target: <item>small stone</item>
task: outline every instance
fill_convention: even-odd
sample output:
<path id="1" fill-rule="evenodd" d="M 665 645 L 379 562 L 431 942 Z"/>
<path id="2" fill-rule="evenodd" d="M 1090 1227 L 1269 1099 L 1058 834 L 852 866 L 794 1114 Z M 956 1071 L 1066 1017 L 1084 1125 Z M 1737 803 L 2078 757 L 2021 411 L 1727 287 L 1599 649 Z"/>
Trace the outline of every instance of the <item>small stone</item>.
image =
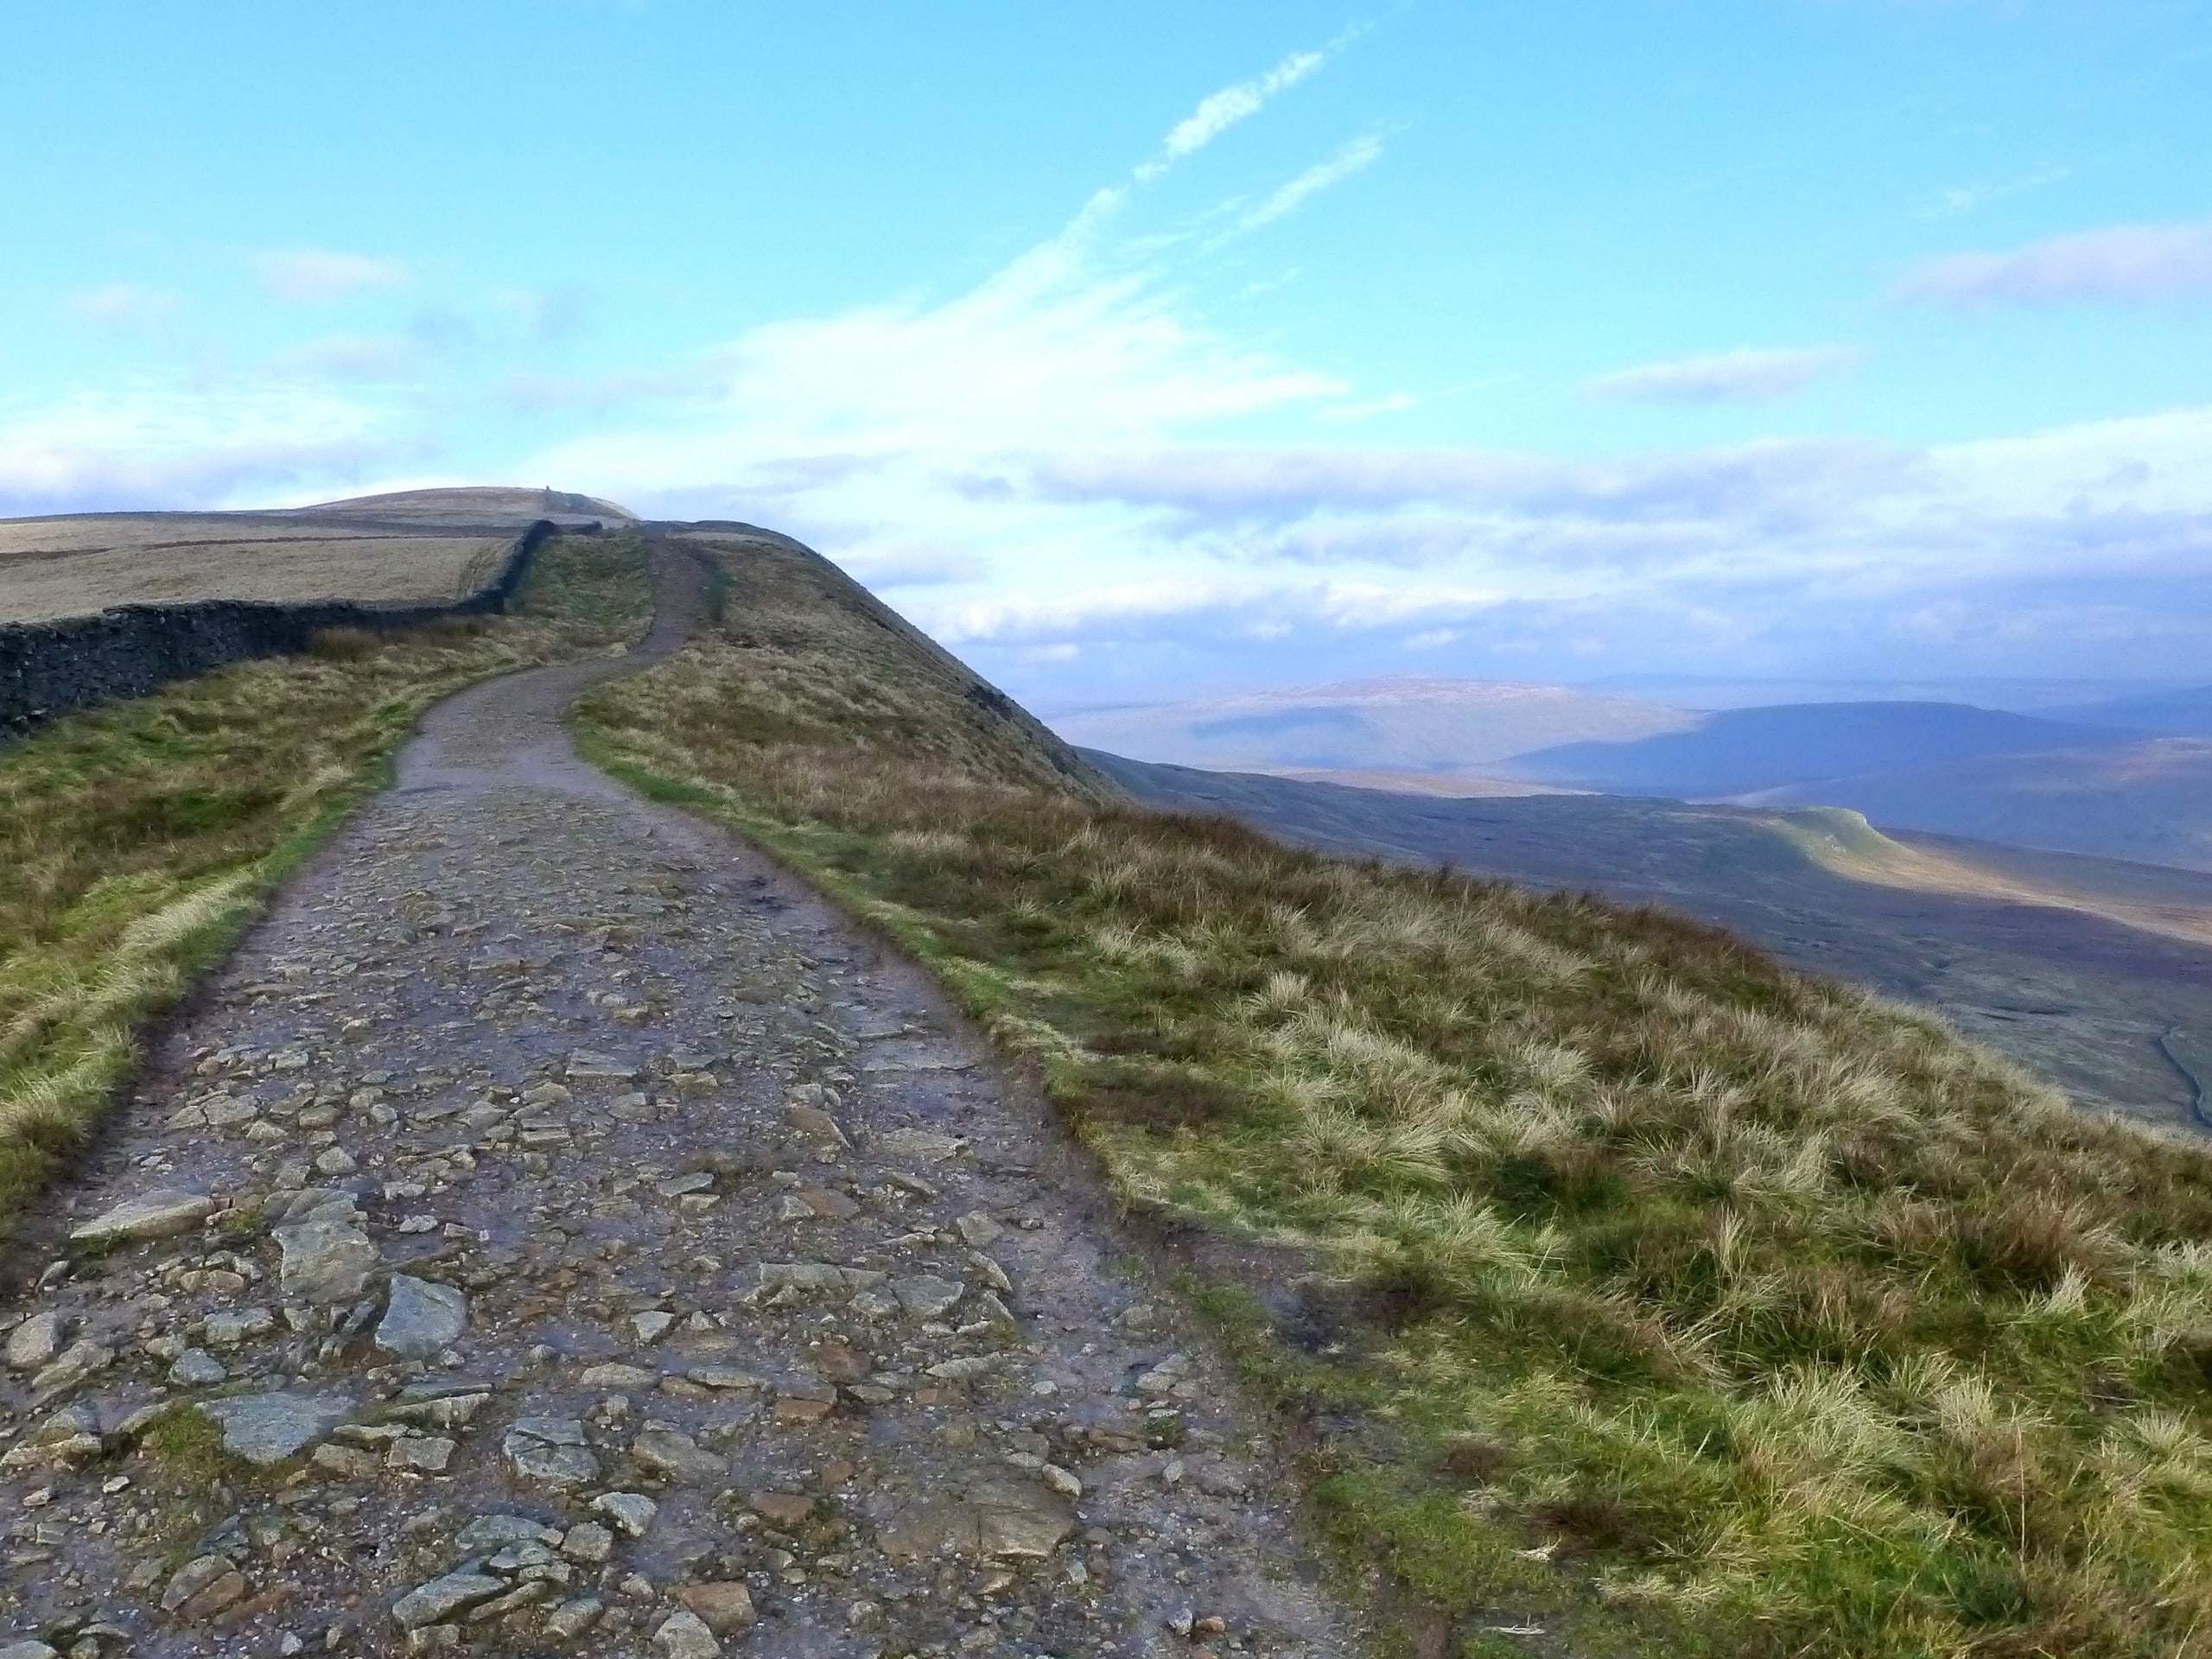
<path id="1" fill-rule="evenodd" d="M 964 1284 L 928 1274 L 892 1280 L 889 1287 L 904 1310 L 916 1317 L 928 1319 L 941 1317 L 957 1305 L 965 1293 Z"/>
<path id="2" fill-rule="evenodd" d="M 271 1230 L 282 1252 L 281 1282 L 285 1301 L 318 1306 L 358 1300 L 379 1258 L 375 1247 L 363 1230 L 350 1194 L 327 1195 L 298 1218 Z"/>
<path id="3" fill-rule="evenodd" d="M 236 1348 L 252 1337 L 259 1336 L 273 1329 L 276 1323 L 275 1313 L 267 1307 L 253 1306 L 234 1312 L 211 1315 L 203 1324 L 203 1339 L 213 1347 Z"/>
<path id="4" fill-rule="evenodd" d="M 61 1659 L 60 1653 L 47 1643 L 34 1639 L 13 1643 L 0 1647 L 0 1659 Z"/>
<path id="5" fill-rule="evenodd" d="M 677 1482 L 710 1482 L 724 1478 L 728 1471 L 727 1460 L 700 1447 L 690 1435 L 670 1427 L 650 1427 L 636 1438 L 631 1447 L 632 1457 L 643 1467 Z"/>
<path id="6" fill-rule="evenodd" d="M 249 1122 L 260 1116 L 261 1109 L 255 1101 L 232 1096 L 222 1096 L 207 1102 L 199 1110 L 202 1126 L 222 1128 Z M 172 1118 L 170 1127 L 194 1127 L 188 1124 L 181 1124 Z"/>
<path id="7" fill-rule="evenodd" d="M 544 1628 L 548 1635 L 559 1640 L 572 1641 L 589 1630 L 601 1618 L 605 1611 L 603 1603 L 593 1597 L 581 1597 L 559 1604 L 547 1617 Z"/>
<path id="8" fill-rule="evenodd" d="M 784 1116 L 785 1122 L 803 1134 L 842 1147 L 849 1147 L 851 1143 L 842 1127 L 831 1114 L 817 1107 L 797 1103 L 786 1106 Z"/>
<path id="9" fill-rule="evenodd" d="M 116 1358 L 112 1348 L 90 1338 L 81 1338 L 67 1348 L 33 1377 L 30 1386 L 34 1402 L 41 1403 L 70 1389 L 106 1368 Z"/>
<path id="10" fill-rule="evenodd" d="M 480 1573 L 461 1572 L 450 1573 L 424 1584 L 402 1596 L 392 1606 L 391 1616 L 403 1630 L 410 1630 L 442 1623 L 460 1611 L 503 1593 L 508 1587 L 502 1580 Z"/>
<path id="11" fill-rule="evenodd" d="M 656 1630 L 652 1640 L 667 1659 L 721 1659 L 721 1645 L 709 1626 L 696 1614 L 687 1610 L 671 1614 Z"/>
<path id="12" fill-rule="evenodd" d="M 894 1560 L 925 1559 L 949 1547 L 968 1555 L 1005 1559 L 1050 1557 L 1061 1541 L 1076 1530 L 1077 1521 L 1065 1499 L 1033 1484 L 983 1481 L 963 1496 L 931 1498 L 899 1510 L 878 1532 L 878 1545 Z"/>
<path id="13" fill-rule="evenodd" d="M 633 1315 L 631 1323 L 639 1341 L 649 1344 L 655 1341 L 666 1332 L 674 1322 L 676 1316 L 664 1311 L 650 1310 Z"/>
<path id="14" fill-rule="evenodd" d="M 372 1452 L 356 1447 L 325 1443 L 315 1447 L 309 1460 L 313 1466 L 340 1479 L 359 1480 L 372 1478 L 378 1471 L 378 1460 Z"/>
<path id="15" fill-rule="evenodd" d="M 1080 1498 L 1084 1490 L 1080 1478 L 1069 1470 L 1047 1462 L 1042 1465 L 1039 1472 L 1043 1484 L 1058 1494 L 1071 1500 Z"/>
<path id="16" fill-rule="evenodd" d="M 101 1245 L 156 1239 L 193 1230 L 217 1208 L 214 1200 L 203 1195 L 170 1189 L 157 1189 L 119 1203 L 99 1217 L 75 1227 L 69 1235 L 72 1243 Z"/>
<path id="17" fill-rule="evenodd" d="M 352 1173 L 358 1168 L 357 1160 L 342 1147 L 333 1146 L 324 1149 L 313 1160 L 315 1168 L 325 1177 L 336 1177 Z"/>
<path id="18" fill-rule="evenodd" d="M 608 1363 L 587 1367 L 580 1375 L 580 1381 L 586 1388 L 617 1390 L 649 1388 L 658 1382 L 659 1375 L 657 1371 L 623 1363 Z"/>
<path id="19" fill-rule="evenodd" d="M 836 1389 L 826 1381 L 813 1377 L 787 1379 L 776 1384 L 772 1413 L 777 1421 L 789 1422 L 810 1422 L 818 1421 L 830 1413 L 836 1402 Z"/>
<path id="20" fill-rule="evenodd" d="M 9 1370 L 19 1371 L 37 1371 L 51 1363 L 58 1353 L 67 1325 L 64 1316 L 56 1311 L 37 1313 L 18 1324 L 8 1337 L 3 1358 Z"/>
<path id="21" fill-rule="evenodd" d="M 972 1249 L 981 1249 L 999 1237 L 1004 1230 L 998 1223 L 984 1212 L 978 1211 L 962 1215 L 954 1224 L 963 1240 Z"/>
<path id="22" fill-rule="evenodd" d="M 969 1382 L 988 1375 L 1001 1368 L 1005 1357 L 998 1355 L 955 1357 L 926 1367 L 928 1376 L 946 1381 Z"/>
<path id="23" fill-rule="evenodd" d="M 225 1554 L 209 1554 L 190 1560 L 171 1577 L 162 1591 L 160 1604 L 163 1611 L 174 1612 L 233 1570 L 233 1562 Z"/>
<path id="24" fill-rule="evenodd" d="M 220 1360 L 200 1347 L 188 1347 L 168 1369 L 168 1380 L 180 1389 L 211 1389 L 219 1382 L 228 1382 L 230 1373 Z"/>
<path id="25" fill-rule="evenodd" d="M 582 1522 L 570 1526 L 563 1537 L 559 1548 L 562 1554 L 579 1562 L 589 1565 L 602 1564 L 610 1558 L 613 1546 L 613 1535 L 606 1528 L 592 1522 Z"/>
<path id="26" fill-rule="evenodd" d="M 353 1402 L 340 1396 L 309 1396 L 279 1392 L 199 1402 L 194 1409 L 222 1427 L 224 1450 L 261 1467 L 283 1462 L 351 1414 Z"/>
<path id="27" fill-rule="evenodd" d="M 884 1284 L 888 1275 L 879 1270 L 856 1268 L 817 1262 L 762 1262 L 758 1268 L 760 1285 L 766 1289 L 790 1288 L 822 1291 L 861 1291 Z"/>
<path id="28" fill-rule="evenodd" d="M 747 1498 L 747 1508 L 780 1527 L 792 1527 L 804 1523 L 813 1513 L 814 1501 L 804 1495 L 775 1491 L 755 1491 Z"/>
<path id="29" fill-rule="evenodd" d="M 756 1611 L 747 1586 L 732 1581 L 707 1581 L 687 1586 L 677 1592 L 677 1599 L 717 1636 L 726 1636 L 747 1628 L 755 1622 Z"/>
<path id="30" fill-rule="evenodd" d="M 822 1344 L 810 1356 L 810 1363 L 818 1375 L 831 1382 L 845 1384 L 863 1382 L 874 1370 L 874 1360 L 870 1355 L 842 1341 L 834 1339 Z"/>
<path id="31" fill-rule="evenodd" d="M 719 1391 L 739 1392 L 765 1392 L 770 1386 L 766 1380 L 756 1374 L 732 1366 L 705 1363 L 691 1366 L 685 1375 L 689 1381 L 701 1387 Z"/>
<path id="32" fill-rule="evenodd" d="M 817 1186 L 803 1186 L 795 1192 L 794 1198 L 810 1216 L 835 1222 L 849 1220 L 860 1213 L 861 1205 L 847 1195 L 831 1189 Z"/>
<path id="33" fill-rule="evenodd" d="M 569 1081 L 631 1081 L 639 1076 L 639 1066 L 613 1057 L 589 1051 L 579 1050 L 570 1054 L 565 1072 Z"/>
<path id="34" fill-rule="evenodd" d="M 175 1611 L 181 1623 L 201 1624 L 242 1599 L 247 1593 L 248 1583 L 242 1573 L 232 1567 Z"/>
<path id="35" fill-rule="evenodd" d="M 927 1163 L 943 1163 L 960 1154 L 969 1145 L 965 1139 L 920 1129 L 905 1128 L 890 1131 L 875 1138 L 874 1147 L 887 1157 Z"/>
<path id="36" fill-rule="evenodd" d="M 594 1511 L 608 1517 L 618 1529 L 631 1537 L 641 1537 L 651 1526 L 659 1507 L 653 1499 L 642 1494 L 632 1492 L 609 1492 L 602 1494 L 594 1500 L 591 1507 Z"/>
<path id="37" fill-rule="evenodd" d="M 554 1592 L 554 1586 L 541 1580 L 525 1580 L 504 1595 L 474 1607 L 465 1616 L 468 1624 L 486 1623 L 503 1618 L 550 1599 Z"/>
<path id="38" fill-rule="evenodd" d="M 555 1529 L 531 1517 L 510 1514 L 493 1514 L 475 1517 L 467 1522 L 455 1536 L 454 1548 L 461 1554 L 468 1555 L 493 1552 L 518 1543 L 546 1542 L 558 1535 Z"/>
<path id="39" fill-rule="evenodd" d="M 409 1358 L 429 1358 L 452 1346 L 467 1327 L 467 1300 L 459 1289 L 400 1274 L 392 1274 L 386 1309 L 373 1338 L 378 1348 Z"/>
<path id="40" fill-rule="evenodd" d="M 441 1437 L 409 1437 L 394 1441 L 387 1453 L 387 1466 L 396 1471 L 437 1474 L 445 1472 L 457 1447 L 455 1440 Z"/>
<path id="41" fill-rule="evenodd" d="M 601 1470 L 597 1459 L 589 1448 L 583 1423 L 579 1420 L 518 1418 L 503 1443 L 503 1449 L 517 1474 L 558 1487 L 582 1485 L 597 1479 Z"/>

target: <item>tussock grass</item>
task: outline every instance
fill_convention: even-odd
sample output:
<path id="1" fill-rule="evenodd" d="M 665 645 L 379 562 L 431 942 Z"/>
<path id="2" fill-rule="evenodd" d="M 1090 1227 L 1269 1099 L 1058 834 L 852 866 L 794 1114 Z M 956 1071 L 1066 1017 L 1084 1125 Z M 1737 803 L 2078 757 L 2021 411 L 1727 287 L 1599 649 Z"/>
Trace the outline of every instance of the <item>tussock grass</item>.
<path id="1" fill-rule="evenodd" d="M 1236 1239 L 1258 1266 L 1200 1284 L 1254 1382 L 1312 1427 L 1314 1513 L 1340 1544 L 1437 1608 L 1470 1652 L 1500 1650 L 1491 1626 L 1534 1620 L 1580 1651 L 1907 1656 L 2202 1654 L 2212 1642 L 2212 1160 L 2201 1147 L 2088 1116 L 1918 1013 L 1790 972 L 1728 937 L 1657 912 L 1287 849 L 1225 821 L 1145 812 L 1114 798 L 1062 747 L 811 555 L 763 540 L 719 543 L 728 588 L 720 629 L 651 673 L 594 690 L 579 710 L 589 752 L 642 785 L 722 816 L 921 954 L 1009 1049 L 1031 1058 L 1128 1200 Z"/>
<path id="2" fill-rule="evenodd" d="M 137 1038 L 234 939 L 273 887 L 384 778 L 391 755 L 427 704 L 474 678 L 609 645 L 639 632 L 652 604 L 639 545 L 627 538 L 552 540 L 541 553 L 511 619 L 390 636 L 333 630 L 308 655 L 234 665 L 137 699 L 63 719 L 0 751 L 0 1237 L 5 1237 L 26 1201 L 80 1141 L 133 1064 Z"/>

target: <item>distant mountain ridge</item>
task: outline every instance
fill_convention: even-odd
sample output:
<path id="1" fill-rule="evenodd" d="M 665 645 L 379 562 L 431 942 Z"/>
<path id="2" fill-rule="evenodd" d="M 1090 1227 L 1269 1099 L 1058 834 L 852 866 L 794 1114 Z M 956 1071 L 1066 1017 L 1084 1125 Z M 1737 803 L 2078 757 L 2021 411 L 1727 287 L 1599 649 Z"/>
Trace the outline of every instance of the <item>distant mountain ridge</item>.
<path id="1" fill-rule="evenodd" d="M 1405 676 L 1245 693 L 1213 698 L 1068 712 L 1049 721 L 1070 742 L 1168 763 L 1217 769 L 1357 771 L 1469 775 L 1529 749 L 1595 740 L 1632 740 L 1688 728 L 1699 717 L 1662 705 L 1553 685 Z"/>
<path id="2" fill-rule="evenodd" d="M 1555 685 L 1402 677 L 1068 713 L 1051 722 L 1071 742 L 1157 764 L 1348 783 L 1414 793 L 1491 797 L 1554 791 L 1783 807 L 1831 805 L 1857 810 L 1879 827 L 2212 871 L 2212 687 L 2143 693 L 2016 712 L 1936 699 L 1820 701 L 1697 711 Z"/>
<path id="3" fill-rule="evenodd" d="M 1704 716 L 1690 729 L 1629 741 L 1585 742 L 1539 750 L 1512 758 L 1498 768 L 1506 775 L 1585 790 L 1699 799 L 1726 799 L 1757 791 L 2005 755 L 2117 747 L 2134 740 L 2130 734 L 1964 705 L 1920 701 L 1783 705 L 1722 711 Z"/>

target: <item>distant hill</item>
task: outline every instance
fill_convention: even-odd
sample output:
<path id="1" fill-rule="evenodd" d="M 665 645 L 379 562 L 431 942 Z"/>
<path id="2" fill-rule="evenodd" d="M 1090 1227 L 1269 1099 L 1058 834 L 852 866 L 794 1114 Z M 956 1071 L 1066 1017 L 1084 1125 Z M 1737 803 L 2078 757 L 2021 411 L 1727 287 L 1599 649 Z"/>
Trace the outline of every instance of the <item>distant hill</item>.
<path id="1" fill-rule="evenodd" d="M 1073 742 L 1166 763 L 1218 768 L 1467 774 L 1529 750 L 1592 740 L 1631 741 L 1688 728 L 1698 717 L 1658 704 L 1582 692 L 1564 686 L 1408 677 L 1395 677 L 1182 702 L 1071 712 L 1050 720 L 1054 730 Z"/>
<path id="2" fill-rule="evenodd" d="M 629 521 L 624 508 L 586 496 L 541 489 L 490 487 L 410 491 L 264 512 L 95 513 L 0 520 L 0 624 L 85 614 L 116 606 L 222 598 L 292 601 L 332 599 L 391 602 L 453 598 L 488 580 L 515 535 L 536 519 Z"/>
<path id="3" fill-rule="evenodd" d="M 1691 799 L 1726 799 L 1752 792 L 1939 766 L 1991 757 L 2114 747 L 2126 739 L 2113 732 L 2033 716 L 1942 702 L 1870 702 L 1800 704 L 1729 710 L 1702 716 L 1692 728 L 1625 741 L 1580 742 L 1524 753 L 1496 768 L 1505 775 L 1584 790 Z M 1825 804 L 1859 806 L 1859 801 L 1823 795 Z"/>
<path id="4" fill-rule="evenodd" d="M 421 519 L 443 524 L 476 522 L 525 524 L 540 518 L 589 517 L 631 520 L 636 516 L 617 504 L 583 494 L 539 488 L 509 486 L 454 486 L 390 493 L 341 499 L 289 511 L 300 516 Z"/>
<path id="5" fill-rule="evenodd" d="M 2048 717 L 2165 736 L 2212 736 L 2212 685 L 2122 697 L 2046 710 Z"/>
<path id="6" fill-rule="evenodd" d="M 2155 738 L 2099 747 L 1968 757 L 1941 764 L 1745 792 L 1736 798 L 1748 804 L 1785 805 L 1820 804 L 1851 807 L 1882 826 L 2212 871 L 2212 739 Z"/>

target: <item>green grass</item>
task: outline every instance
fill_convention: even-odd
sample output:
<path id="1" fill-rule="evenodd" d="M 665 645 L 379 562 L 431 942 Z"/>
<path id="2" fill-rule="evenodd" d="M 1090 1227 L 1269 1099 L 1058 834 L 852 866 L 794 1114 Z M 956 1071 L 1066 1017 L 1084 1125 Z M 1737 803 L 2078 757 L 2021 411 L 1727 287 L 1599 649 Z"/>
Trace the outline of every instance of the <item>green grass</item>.
<path id="1" fill-rule="evenodd" d="M 508 619 L 448 622 L 397 637 L 336 631 L 307 655 L 238 664 L 137 699 L 69 717 L 0 749 L 0 1240 L 9 1236 L 25 1204 L 81 1143 L 133 1066 L 143 1033 L 235 940 L 275 887 L 387 777 L 392 755 L 429 703 L 470 681 L 519 666 L 610 646 L 639 632 L 652 603 L 639 545 L 633 537 L 560 538 L 546 545 Z"/>
<path id="2" fill-rule="evenodd" d="M 1008 1050 L 1031 1062 L 1132 1208 L 1229 1237 L 1255 1266 L 1201 1287 L 1251 1389 L 1286 1414 L 1319 1530 L 1459 1650 L 1852 1656 L 2167 1655 L 2212 1651 L 2212 1169 L 2204 1147 L 2088 1116 L 1919 1014 L 1790 972 L 1731 938 L 1663 913 L 1289 849 L 1225 821 L 1151 813 L 1119 800 L 1046 734 L 817 560 L 769 543 L 727 542 L 724 622 L 668 664 L 589 693 L 578 716 L 588 753 L 625 777 L 717 816 L 766 846 L 928 963 Z"/>

